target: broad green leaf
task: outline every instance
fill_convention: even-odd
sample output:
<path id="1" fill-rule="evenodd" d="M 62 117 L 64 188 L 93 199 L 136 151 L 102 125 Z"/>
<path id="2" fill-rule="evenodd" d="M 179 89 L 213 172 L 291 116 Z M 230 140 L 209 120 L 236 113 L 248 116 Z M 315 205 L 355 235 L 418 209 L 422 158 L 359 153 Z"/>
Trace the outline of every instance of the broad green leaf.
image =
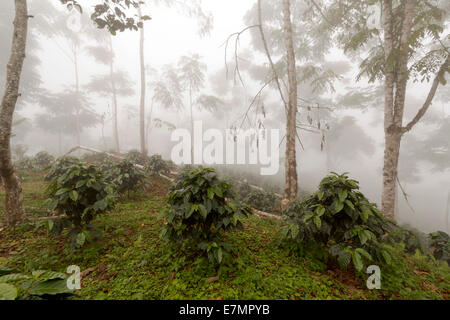
<path id="1" fill-rule="evenodd" d="M 357 248 L 356 251 L 370 261 L 372 261 L 372 257 L 367 251 L 362 248 Z"/>
<path id="2" fill-rule="evenodd" d="M 218 185 L 214 190 L 215 194 L 219 196 L 219 197 L 223 197 L 223 193 L 220 187 Z"/>
<path id="3" fill-rule="evenodd" d="M 318 194 L 318 200 L 321 201 L 324 197 L 324 193 L 325 195 L 324 191 L 319 191 Z"/>
<path id="4" fill-rule="evenodd" d="M 324 216 L 323 215 L 325 212 L 325 208 L 322 206 L 320 206 L 316 208 L 316 213 L 318 217 Z"/>
<path id="5" fill-rule="evenodd" d="M 336 202 L 335 207 L 335 213 L 338 213 L 342 211 L 344 207 L 344 203 L 342 202 Z"/>
<path id="6" fill-rule="evenodd" d="M 348 197 L 348 193 L 347 190 L 342 190 L 341 188 L 338 192 L 338 195 L 340 202 L 344 202 L 347 198 Z"/>
<path id="7" fill-rule="evenodd" d="M 0 283 L 0 300 L 14 300 L 17 298 L 18 294 L 17 288 L 15 286 L 5 283 Z"/>
<path id="8" fill-rule="evenodd" d="M 3 267 L 5 266 L 0 266 L 0 276 L 10 274 L 16 272 L 18 271 L 9 268 Z"/>
<path id="9" fill-rule="evenodd" d="M 357 271 L 361 271 L 363 269 L 363 265 L 361 255 L 356 251 L 355 250 L 352 254 L 352 257 L 353 263 Z"/>
<path id="10" fill-rule="evenodd" d="M 207 216 L 207 210 L 204 205 L 200 204 L 199 203 L 198 208 L 200 213 L 205 220 Z"/>
<path id="11" fill-rule="evenodd" d="M 38 271 L 33 271 L 32 274 L 35 278 L 36 279 L 44 280 L 63 279 L 67 278 L 67 276 L 63 273 L 45 270 L 36 270 Z"/>
<path id="12" fill-rule="evenodd" d="M 75 203 L 78 199 L 79 195 L 77 191 L 73 190 L 71 192 L 70 190 L 69 196 Z"/>
<path id="13" fill-rule="evenodd" d="M 391 264 L 391 260 L 392 260 L 390 255 L 386 250 L 382 250 L 382 252 L 381 252 L 384 259 L 386 263 L 386 264 L 390 265 Z"/>
<path id="14" fill-rule="evenodd" d="M 320 218 L 321 217 L 315 216 L 314 217 L 314 223 L 318 229 L 320 229 L 322 224 L 322 222 Z"/>
<path id="15" fill-rule="evenodd" d="M 338 262 L 341 269 L 346 269 L 349 264 L 351 260 L 352 256 L 352 255 L 344 250 L 342 250 L 339 254 L 338 258 Z"/>
<path id="16" fill-rule="evenodd" d="M 365 230 L 362 230 L 358 231 L 358 236 L 362 245 L 363 245 L 370 239 L 367 237 L 367 233 L 366 235 Z"/>
<path id="17" fill-rule="evenodd" d="M 66 280 L 56 279 L 52 279 L 54 280 L 50 280 L 38 282 L 32 286 L 29 293 L 32 295 L 39 295 L 37 296 L 46 295 L 51 295 L 64 294 L 73 293 L 73 291 L 69 289 L 68 289 Z"/>
<path id="18" fill-rule="evenodd" d="M 81 248 L 84 244 L 86 240 L 86 237 L 85 233 L 82 232 L 78 234 L 76 239 L 76 243 L 79 248 Z"/>
<path id="19" fill-rule="evenodd" d="M 28 275 L 27 275 L 19 273 L 14 273 L 12 274 L 4 275 L 0 277 L 0 283 L 5 283 L 9 282 L 18 281 L 29 279 L 32 278 Z"/>
<path id="20" fill-rule="evenodd" d="M 345 204 L 352 209 L 355 210 L 355 208 L 352 202 L 348 200 L 345 200 Z"/>
<path id="21" fill-rule="evenodd" d="M 81 180 L 76 183 L 76 187 L 77 189 L 83 186 L 84 184 L 85 186 L 86 180 Z"/>
<path id="22" fill-rule="evenodd" d="M 71 190 L 67 188 L 62 188 L 58 190 L 55 194 L 55 196 L 61 195 Z"/>

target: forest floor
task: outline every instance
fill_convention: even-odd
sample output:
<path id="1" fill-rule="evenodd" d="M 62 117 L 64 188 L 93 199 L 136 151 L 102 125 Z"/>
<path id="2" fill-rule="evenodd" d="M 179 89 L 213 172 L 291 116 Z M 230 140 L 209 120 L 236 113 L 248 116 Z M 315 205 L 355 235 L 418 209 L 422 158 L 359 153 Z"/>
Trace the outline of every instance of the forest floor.
<path id="1" fill-rule="evenodd" d="M 245 221 L 244 230 L 230 232 L 225 237 L 235 251 L 225 264 L 218 268 L 211 265 L 206 258 L 200 258 L 191 250 L 171 245 L 159 238 L 159 232 L 164 222 L 157 217 L 157 213 L 163 206 L 169 185 L 166 180 L 152 178 L 152 189 L 121 200 L 113 211 L 97 218 L 94 223 L 103 233 L 102 237 L 86 245 L 80 250 L 71 250 L 64 236 L 56 237 L 49 235 L 45 227 L 39 227 L 32 223 L 23 224 L 14 230 L 0 229 L 0 264 L 26 271 L 42 269 L 64 272 L 70 264 L 80 266 L 82 273 L 82 289 L 77 292 L 79 299 L 284 299 L 450 299 L 450 268 L 427 260 L 422 256 L 409 256 L 393 269 L 382 274 L 382 290 L 370 290 L 366 288 L 366 280 L 369 275 L 356 273 L 351 269 L 343 271 L 333 266 L 328 266 L 313 257 L 304 257 L 294 254 L 278 240 L 278 231 L 283 222 L 254 216 Z M 45 216 L 45 210 L 41 210 L 45 199 L 43 175 L 37 174 L 23 181 L 23 186 L 27 215 L 34 218 Z M 4 221 L 4 207 L 0 207 L 0 221 Z M 0 197 L 5 197 L 0 186 Z"/>

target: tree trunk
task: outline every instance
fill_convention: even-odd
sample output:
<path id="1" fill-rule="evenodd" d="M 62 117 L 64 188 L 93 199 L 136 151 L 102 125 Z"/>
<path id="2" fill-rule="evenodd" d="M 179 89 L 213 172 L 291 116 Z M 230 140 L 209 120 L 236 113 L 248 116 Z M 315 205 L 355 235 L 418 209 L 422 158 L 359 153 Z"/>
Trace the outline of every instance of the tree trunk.
<path id="1" fill-rule="evenodd" d="M 5 189 L 5 198 L 6 220 L 8 226 L 13 227 L 25 217 L 22 190 L 19 178 L 17 176 L 12 162 L 10 141 L 12 124 L 14 112 L 17 100 L 20 95 L 19 90 L 20 79 L 26 52 L 26 44 L 28 24 L 27 0 L 15 0 L 15 12 L 14 29 L 10 59 L 7 66 L 7 76 L 4 95 L 2 101 L 0 112 L 0 173 Z"/>
<path id="2" fill-rule="evenodd" d="M 192 87 L 190 84 L 189 89 L 189 94 L 190 112 L 190 117 L 191 135 L 191 164 L 194 164 L 194 126 L 193 111 L 192 92 Z"/>
<path id="3" fill-rule="evenodd" d="M 153 98 L 151 103 L 149 116 L 146 127 L 146 131 L 147 147 L 147 152 L 149 152 L 150 148 L 150 136 L 152 129 L 151 122 L 152 124 L 152 117 L 154 101 L 154 98 Z"/>
<path id="4" fill-rule="evenodd" d="M 295 146 L 296 142 L 296 125 L 297 103 L 297 84 L 296 65 L 293 39 L 293 35 L 291 19 L 290 4 L 290 0 L 283 0 L 284 31 L 287 53 L 288 75 L 288 81 L 289 93 L 286 126 L 286 161 L 285 165 L 286 169 L 285 196 L 288 201 L 292 201 L 297 197 L 298 187 L 297 167 L 296 158 L 296 150 Z"/>
<path id="5" fill-rule="evenodd" d="M 109 45 L 111 54 L 110 67 L 111 86 L 112 92 L 113 114 L 113 131 L 115 146 L 115 151 L 120 154 L 120 146 L 118 128 L 118 113 L 117 94 L 115 85 L 114 74 L 113 53 L 112 40 L 110 36 L 109 41 Z"/>
<path id="6" fill-rule="evenodd" d="M 79 94 L 79 81 L 78 62 L 78 58 L 77 47 L 75 43 L 74 42 L 73 47 L 74 64 L 75 78 L 75 88 L 77 97 L 77 101 L 75 106 L 76 118 L 76 141 L 77 145 L 81 145 L 81 140 L 80 135 L 81 137 L 80 116 L 80 106 L 79 104 L 81 101 Z"/>
<path id="7" fill-rule="evenodd" d="M 385 88 L 385 100 L 384 121 L 385 143 L 383 174 L 382 199 L 382 211 L 384 215 L 391 218 L 395 217 L 397 186 L 397 178 L 399 157 L 403 126 L 404 109 L 406 94 L 406 89 L 408 78 L 408 52 L 409 46 L 408 41 L 410 36 L 413 23 L 414 12 L 416 4 L 415 0 L 407 0 L 404 9 L 404 19 L 402 23 L 399 47 L 400 53 L 396 64 L 390 62 L 393 58 L 391 55 L 394 48 L 392 0 L 384 0 L 384 20 L 385 64 L 386 65 Z M 388 70 L 387 66 L 391 66 Z"/>
<path id="8" fill-rule="evenodd" d="M 397 183 L 398 163 L 400 148 L 401 139 L 401 135 L 397 133 L 390 133 L 385 130 L 385 150 L 384 155 L 383 178 L 382 203 L 382 211 L 385 216 L 389 217 L 394 218 L 396 205 Z"/>
<path id="9" fill-rule="evenodd" d="M 140 109 L 140 136 L 141 152 L 146 155 L 147 151 L 145 137 L 145 108 L 146 86 L 145 68 L 144 53 L 144 25 L 140 29 L 140 62 L 141 82 L 141 86 Z M 138 5 L 138 14 L 139 20 L 142 20 L 142 14 L 140 5 Z"/>
<path id="10" fill-rule="evenodd" d="M 450 227 L 449 223 L 450 217 L 450 192 L 449 190 L 448 195 L 446 207 L 446 225 L 447 233 L 450 233 Z"/>

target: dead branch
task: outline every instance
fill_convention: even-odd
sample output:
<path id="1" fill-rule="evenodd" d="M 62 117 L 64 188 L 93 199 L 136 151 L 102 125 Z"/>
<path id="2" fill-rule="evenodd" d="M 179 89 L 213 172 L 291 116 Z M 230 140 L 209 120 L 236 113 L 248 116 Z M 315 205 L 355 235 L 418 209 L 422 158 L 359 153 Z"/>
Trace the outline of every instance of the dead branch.
<path id="1" fill-rule="evenodd" d="M 286 100 L 284 97 L 283 92 L 281 88 L 279 77 L 272 59 L 267 43 L 262 25 L 262 17 L 261 0 L 258 0 L 258 20 L 259 24 L 258 27 L 267 57 L 269 61 L 278 89 L 281 98 L 284 104 L 286 110 L 288 109 L 288 105 Z"/>
<path id="2" fill-rule="evenodd" d="M 103 153 L 110 157 L 114 158 L 118 160 L 122 160 L 126 159 L 122 156 L 106 152 L 96 149 L 88 147 L 80 146 L 78 146 L 73 148 L 63 156 L 66 156 L 78 150 L 83 150 L 95 153 Z M 135 164 L 133 165 L 142 170 L 146 169 L 144 167 L 144 166 L 137 164 Z"/>
<path id="3" fill-rule="evenodd" d="M 397 181 L 399 185 L 401 191 L 406 201 L 408 206 L 413 213 L 415 213 L 415 211 L 409 202 L 408 197 L 408 196 L 401 183 L 397 175 Z"/>
<path id="4" fill-rule="evenodd" d="M 236 81 L 236 74 L 239 77 L 241 84 L 245 87 L 240 71 L 239 66 L 238 50 L 240 37 L 244 32 L 252 28 L 258 27 L 258 25 L 252 25 L 246 27 L 240 31 L 230 34 L 224 44 L 225 44 L 225 56 L 224 54 L 225 60 L 226 76 L 228 79 L 228 73 L 229 73 L 228 69 L 227 52 L 229 43 L 231 39 L 231 38 L 235 36 L 235 45 L 234 56 L 235 60 L 234 77 L 235 83 Z"/>

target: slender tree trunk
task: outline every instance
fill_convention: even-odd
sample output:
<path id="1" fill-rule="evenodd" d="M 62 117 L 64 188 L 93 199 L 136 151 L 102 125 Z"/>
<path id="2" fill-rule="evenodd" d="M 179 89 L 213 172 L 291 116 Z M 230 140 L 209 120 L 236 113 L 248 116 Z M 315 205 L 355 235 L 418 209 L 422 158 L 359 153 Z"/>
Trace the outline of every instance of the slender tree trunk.
<path id="1" fill-rule="evenodd" d="M 146 127 L 147 146 L 147 152 L 149 152 L 150 148 L 150 136 L 152 129 L 151 122 L 152 124 L 152 117 L 154 101 L 154 99 L 153 97 L 151 104 L 149 116 Z"/>
<path id="2" fill-rule="evenodd" d="M 450 227 L 449 223 L 450 217 L 450 191 L 449 189 L 448 195 L 446 207 L 446 225 L 447 233 L 450 233 Z"/>
<path id="3" fill-rule="evenodd" d="M 284 31 L 287 53 L 288 75 L 288 81 L 289 93 L 286 126 L 286 172 L 285 195 L 286 199 L 290 201 L 295 199 L 297 197 L 298 187 L 297 165 L 296 158 L 296 125 L 297 103 L 297 80 L 295 54 L 294 49 L 290 7 L 290 0 L 283 0 Z"/>
<path id="4" fill-rule="evenodd" d="M 107 151 L 107 146 L 106 139 L 104 134 L 105 122 L 105 118 L 106 117 L 102 116 L 101 121 L 102 129 L 101 127 L 101 132 L 103 144 L 104 151 Z"/>
<path id="5" fill-rule="evenodd" d="M 5 191 L 5 198 L 6 220 L 8 226 L 13 227 L 25 218 L 22 190 L 19 178 L 17 176 L 12 162 L 10 141 L 12 124 L 14 112 L 17 100 L 20 95 L 19 90 L 20 79 L 26 52 L 26 46 L 28 23 L 27 0 L 15 0 L 15 12 L 14 29 L 10 59 L 7 66 L 7 75 L 4 94 L 1 105 L 0 114 L 0 175 L 4 185 Z"/>
<path id="6" fill-rule="evenodd" d="M 76 120 L 76 142 L 77 146 L 81 146 L 81 137 L 80 116 L 80 101 L 79 82 L 78 61 L 78 56 L 77 47 L 75 43 L 74 42 L 73 47 L 74 64 L 75 78 L 75 90 L 77 97 L 76 106 L 75 104 Z"/>
<path id="7" fill-rule="evenodd" d="M 110 71 L 111 85 L 112 93 L 113 115 L 113 131 L 115 146 L 115 151 L 120 154 L 120 148 L 118 124 L 118 113 L 117 94 L 115 85 L 114 72 L 113 50 L 111 37 L 110 35 L 109 41 L 109 45 L 111 54 L 110 67 Z"/>
<path id="8" fill-rule="evenodd" d="M 143 154 L 147 154 L 147 151 L 145 139 L 145 108 L 146 86 L 145 68 L 144 53 L 144 25 L 140 29 L 140 62 L 141 82 L 141 86 L 140 109 L 140 137 L 141 151 Z M 141 5 L 138 5 L 138 14 L 139 20 L 143 20 L 142 19 Z"/>
<path id="9" fill-rule="evenodd" d="M 415 0 L 407 0 L 404 9 L 404 19 L 402 22 L 399 47 L 400 53 L 396 65 L 391 62 L 393 58 L 391 54 L 394 47 L 393 36 L 393 25 L 392 0 L 384 0 L 384 20 L 385 62 L 386 68 L 391 67 L 386 69 L 385 84 L 385 117 L 384 121 L 385 143 L 383 174 L 382 205 L 382 211 L 385 216 L 394 218 L 397 198 L 397 182 L 398 166 L 403 126 L 404 109 L 406 94 L 406 88 L 408 80 L 408 52 L 409 46 L 408 42 L 411 32 L 416 4 Z"/>
<path id="10" fill-rule="evenodd" d="M 194 130 L 193 109 L 192 94 L 192 87 L 190 84 L 189 90 L 189 94 L 190 112 L 190 116 L 191 134 L 191 163 L 194 164 L 194 136 L 193 138 Z"/>

